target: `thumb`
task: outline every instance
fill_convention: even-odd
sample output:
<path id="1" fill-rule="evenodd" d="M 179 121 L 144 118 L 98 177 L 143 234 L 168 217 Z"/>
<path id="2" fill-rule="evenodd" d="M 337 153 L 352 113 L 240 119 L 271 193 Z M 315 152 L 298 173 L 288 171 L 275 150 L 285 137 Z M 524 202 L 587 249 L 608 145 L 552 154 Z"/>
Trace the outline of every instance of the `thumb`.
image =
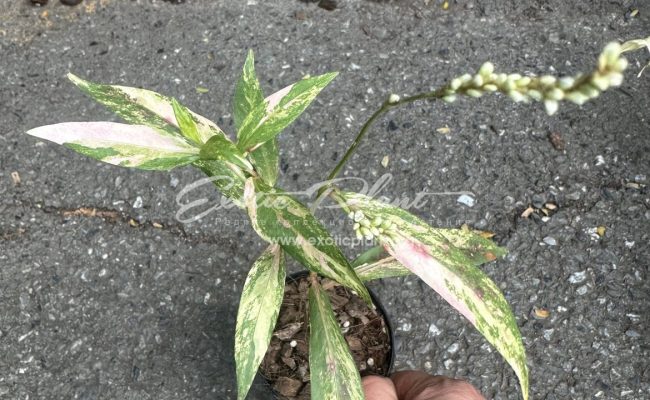
<path id="1" fill-rule="evenodd" d="M 378 376 L 367 376 L 362 379 L 362 383 L 366 400 L 398 400 L 394 385 L 391 379 Z"/>

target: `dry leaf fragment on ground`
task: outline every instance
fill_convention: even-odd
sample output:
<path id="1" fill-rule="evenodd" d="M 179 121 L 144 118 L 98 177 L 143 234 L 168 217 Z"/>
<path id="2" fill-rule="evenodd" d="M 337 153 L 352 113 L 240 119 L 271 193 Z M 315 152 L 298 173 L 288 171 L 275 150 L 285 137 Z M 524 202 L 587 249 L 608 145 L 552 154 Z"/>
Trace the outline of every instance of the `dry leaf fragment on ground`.
<path id="1" fill-rule="evenodd" d="M 12 173 L 11 171 L 11 177 L 14 184 L 15 185 L 20 185 L 21 183 L 21 179 L 19 174 L 17 171 L 13 171 Z"/>

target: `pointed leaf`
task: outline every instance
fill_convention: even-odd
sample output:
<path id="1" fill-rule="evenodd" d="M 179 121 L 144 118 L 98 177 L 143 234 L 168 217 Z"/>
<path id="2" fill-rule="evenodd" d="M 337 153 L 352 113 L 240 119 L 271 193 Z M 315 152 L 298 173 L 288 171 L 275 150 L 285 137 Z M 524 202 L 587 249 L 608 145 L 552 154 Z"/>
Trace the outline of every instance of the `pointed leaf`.
<path id="1" fill-rule="evenodd" d="M 329 233 L 305 206 L 290 196 L 278 189 L 268 187 L 262 182 L 249 178 L 246 182 L 244 194 L 244 200 L 252 226 L 261 237 L 268 242 L 280 244 L 284 250 L 310 270 L 336 281 L 353 290 L 370 305 L 372 302 L 366 288 L 357 276 L 342 252 Z M 261 189 L 257 190 L 256 185 Z"/>
<path id="2" fill-rule="evenodd" d="M 355 268 L 359 266 L 364 264 L 368 264 L 376 262 L 387 256 L 387 253 L 383 246 L 374 246 L 363 253 L 351 262 L 351 266 Z"/>
<path id="3" fill-rule="evenodd" d="M 309 359 L 311 386 L 311 398 L 321 400 L 364 400 L 364 394 L 359 373 L 334 315 L 331 304 L 325 292 L 317 282 L 313 280 L 309 292 L 310 331 L 309 346 Z"/>
<path id="4" fill-rule="evenodd" d="M 245 119 L 255 107 L 264 103 L 263 94 L 258 80 L 255 73 L 254 64 L 254 56 L 252 50 L 250 50 L 244 65 L 241 77 L 237 83 L 235 91 L 233 113 L 235 125 L 239 133 L 239 129 Z M 275 185 L 278 175 L 279 163 L 279 159 L 277 139 L 275 138 L 261 145 L 250 154 L 250 158 L 261 178 L 271 187 Z M 261 115 L 255 119 L 259 119 L 263 118 L 266 107 L 259 106 L 258 111 Z"/>
<path id="5" fill-rule="evenodd" d="M 261 88 L 254 69 L 254 55 L 252 50 L 249 50 L 243 69 L 242 74 L 236 85 L 235 90 L 233 109 L 233 115 L 235 126 L 238 130 L 242 123 L 252 109 L 263 102 L 264 98 Z"/>
<path id="6" fill-rule="evenodd" d="M 365 282 L 372 280 L 410 275 L 412 272 L 406 268 L 398 261 L 394 257 L 390 256 L 371 263 L 365 263 L 355 267 L 355 271 L 361 280 Z"/>
<path id="7" fill-rule="evenodd" d="M 243 202 L 244 184 L 246 178 L 238 166 L 222 160 L 198 160 L 192 164 L 203 171 L 208 177 L 212 178 L 212 182 L 222 194 L 233 202 L 237 207 L 243 208 Z"/>
<path id="8" fill-rule="evenodd" d="M 528 374 L 525 352 L 516 320 L 502 293 L 494 282 L 475 265 L 491 260 L 505 253 L 505 249 L 499 247 L 489 240 L 469 230 L 454 230 L 434 229 L 415 216 L 399 208 L 372 199 L 363 195 L 352 193 L 339 193 L 340 197 L 346 202 L 352 211 L 362 213 L 364 217 L 370 221 L 381 221 L 381 230 L 377 238 L 386 248 L 391 255 L 435 290 L 451 305 L 467 318 L 501 354 L 511 366 L 519 378 L 524 399 L 528 399 Z"/>
<path id="9" fill-rule="evenodd" d="M 177 137 L 181 137 L 170 98 L 148 90 L 130 87 L 100 84 L 86 81 L 70 73 L 67 77 L 81 90 L 129 123 L 139 125 L 146 125 L 166 135 Z M 219 127 L 204 117 L 190 111 L 196 122 L 201 143 L 205 143 L 211 137 L 215 135 L 224 135 Z"/>
<path id="10" fill-rule="evenodd" d="M 264 104 L 259 104 L 251 111 L 243 122 L 238 133 L 238 146 L 243 150 L 252 150 L 258 145 L 272 139 L 297 118 L 307 107 L 327 84 L 336 77 L 337 73 L 328 73 L 320 76 L 306 78 L 277 92 L 266 99 Z"/>
<path id="11" fill-rule="evenodd" d="M 70 122 L 38 127 L 27 132 L 28 134 L 63 145 L 89 157 L 111 164 L 148 170 L 168 170 L 172 168 L 190 163 L 198 159 L 198 149 L 177 138 L 166 136 L 147 126 L 105 122 Z"/>
<path id="12" fill-rule="evenodd" d="M 200 135 L 199 134 L 196 122 L 188 109 L 179 103 L 176 99 L 172 98 L 172 106 L 177 124 L 180 128 L 181 134 L 195 144 L 200 145 L 202 144 Z M 220 135 L 217 136 L 221 137 Z"/>
<path id="13" fill-rule="evenodd" d="M 238 399 L 242 400 L 246 397 L 260 364 L 264 357 L 271 339 L 283 298 L 286 273 L 282 251 L 278 245 L 271 245 L 256 261 L 249 272 L 242 293 L 238 312 L 235 339 L 235 354 L 238 388 Z"/>
<path id="14" fill-rule="evenodd" d="M 250 172 L 253 168 L 249 161 L 244 156 L 237 147 L 236 145 L 223 136 L 213 136 L 208 142 L 201 147 L 200 154 L 200 158 L 203 160 L 219 160 L 226 161 L 238 166 L 241 169 Z"/>
<path id="15" fill-rule="evenodd" d="M 250 157 L 254 165 L 256 170 L 265 183 L 271 187 L 275 186 L 279 172 L 279 154 L 277 138 L 274 138 L 262 144 L 251 153 L 250 152 Z"/>

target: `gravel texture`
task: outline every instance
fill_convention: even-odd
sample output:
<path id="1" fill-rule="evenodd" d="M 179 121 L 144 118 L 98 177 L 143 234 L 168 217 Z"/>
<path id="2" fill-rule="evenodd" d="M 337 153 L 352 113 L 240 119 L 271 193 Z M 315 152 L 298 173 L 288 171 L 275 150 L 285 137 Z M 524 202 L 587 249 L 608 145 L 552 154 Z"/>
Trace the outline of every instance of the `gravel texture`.
<path id="1" fill-rule="evenodd" d="M 579 0 L 457 0 L 444 10 L 440 1 L 341 1 L 333 12 L 302 1 L 189 1 L 185 2 L 90 0 L 71 8 L 54 1 L 39 9 L 24 1 L 5 1 L 0 32 L 0 399 L 234 399 L 236 390 L 232 349 L 236 307 L 247 270 L 263 246 L 238 210 L 222 210 L 190 224 L 176 221 L 177 197 L 183 187 L 202 176 L 188 167 L 167 173 L 133 171 L 101 164 L 23 134 L 28 128 L 62 121 L 116 119 L 75 89 L 64 77 L 68 70 L 91 80 L 146 87 L 173 96 L 232 132 L 229 100 L 247 48 L 254 48 L 263 88 L 268 94 L 305 75 L 337 70 L 342 74 L 280 138 L 283 159 L 280 185 L 298 191 L 323 178 L 339 159 L 361 124 L 389 93 L 411 94 L 443 84 L 449 77 L 474 70 L 489 59 L 502 71 L 572 74 L 589 68 L 606 42 L 649 36 L 650 10 L 641 3 L 638 16 L 626 21 L 627 2 Z M 534 399 L 650 399 L 650 286 L 648 278 L 650 205 L 648 190 L 650 171 L 650 75 L 635 77 L 648 52 L 632 53 L 624 85 L 581 107 L 565 104 L 553 118 L 545 115 L 542 106 L 515 104 L 499 95 L 447 104 L 415 104 L 382 118 L 346 170 L 346 176 L 375 180 L 388 171 L 394 177 L 382 193 L 388 197 L 445 191 L 471 191 L 473 201 L 457 202 L 458 196 L 437 196 L 415 212 L 435 224 L 455 227 L 464 223 L 496 233 L 495 239 L 511 253 L 484 269 L 503 289 L 520 324 L 531 370 L 531 394 Z M 518 399 L 515 375 L 472 327 L 420 282 L 410 277 L 372 283 L 396 326 L 397 369 L 414 368 L 468 379 L 489 398 Z M 82 206 L 118 212 L 113 219 L 69 215 Z M 550 201 L 559 206 L 547 221 L 535 210 L 527 219 L 520 216 L 529 206 L 541 206 Z M 334 222 L 332 212 L 320 213 L 336 235 L 351 234 L 351 230 Z M 250 399 L 271 398 L 263 383 L 255 384 Z M 535 307 L 549 309 L 548 319 L 533 319 Z M 201 190 L 213 201 L 219 198 L 209 187 Z"/>

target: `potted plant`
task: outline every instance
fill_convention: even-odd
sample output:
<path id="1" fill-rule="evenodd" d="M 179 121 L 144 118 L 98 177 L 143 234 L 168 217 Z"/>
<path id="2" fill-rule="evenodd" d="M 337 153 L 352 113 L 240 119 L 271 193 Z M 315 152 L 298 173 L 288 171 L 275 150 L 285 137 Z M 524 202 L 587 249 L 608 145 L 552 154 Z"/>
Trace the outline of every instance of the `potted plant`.
<path id="1" fill-rule="evenodd" d="M 255 231 L 269 244 L 251 268 L 242 291 L 235 335 L 235 353 L 239 399 L 244 399 L 274 335 L 285 289 L 285 256 L 295 259 L 309 271 L 301 288 L 307 307 L 309 329 L 303 332 L 308 352 L 311 397 L 318 399 L 364 399 L 358 367 L 342 334 L 342 327 L 332 311 L 331 288 L 340 287 L 374 310 L 373 302 L 364 281 L 414 273 L 418 276 L 468 319 L 500 353 L 518 376 L 523 398 L 528 399 L 528 372 L 525 353 L 516 320 L 498 286 L 477 267 L 501 257 L 506 251 L 476 231 L 468 229 L 446 229 L 430 227 L 415 215 L 362 193 L 353 193 L 336 186 L 335 179 L 348 159 L 356 150 L 376 119 L 390 110 L 418 100 L 455 101 L 459 96 L 478 97 L 490 92 L 505 94 L 517 102 L 543 102 L 547 112 L 553 115 L 561 102 L 567 100 L 579 105 L 596 97 L 607 88 L 620 85 L 628 62 L 620 56 L 622 52 L 648 46 L 649 39 L 605 46 L 594 71 L 573 77 L 533 76 L 497 73 L 490 62 L 483 64 L 477 72 L 452 79 L 440 89 L 403 98 L 392 94 L 367 121 L 346 153 L 326 179 L 310 209 L 276 185 L 279 161 L 277 135 L 298 117 L 337 73 L 309 76 L 265 98 L 255 73 L 253 55 L 250 51 L 235 89 L 233 113 L 237 136 L 233 141 L 213 122 L 189 110 L 174 99 L 143 89 L 92 83 L 70 74 L 69 78 L 83 91 L 119 115 L 127 124 L 108 122 L 74 122 L 44 126 L 30 130 L 28 134 L 58 143 L 95 159 L 116 165 L 149 170 L 166 170 L 187 165 L 199 168 L 209 176 L 222 194 L 246 212 Z M 357 238 L 377 245 L 352 262 L 348 260 L 327 230 L 313 214 L 317 206 L 326 197 L 332 199 L 349 219 Z"/>

